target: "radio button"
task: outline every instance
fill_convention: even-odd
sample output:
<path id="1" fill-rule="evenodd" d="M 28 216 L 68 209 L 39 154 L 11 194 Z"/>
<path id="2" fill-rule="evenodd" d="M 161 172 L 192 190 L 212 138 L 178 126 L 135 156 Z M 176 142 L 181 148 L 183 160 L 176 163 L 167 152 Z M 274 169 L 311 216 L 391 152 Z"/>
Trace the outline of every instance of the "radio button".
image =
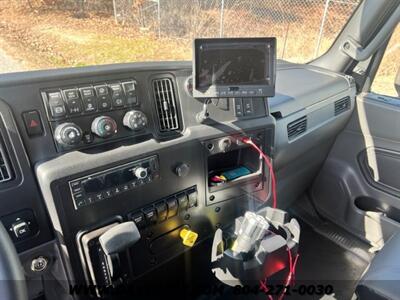
<path id="1" fill-rule="evenodd" d="M 75 188 L 81 186 L 81 182 L 79 181 L 74 181 L 76 182 L 71 182 L 70 184 L 71 188 Z"/>
<path id="2" fill-rule="evenodd" d="M 130 184 L 132 188 L 136 188 L 139 184 L 139 182 L 135 180 L 136 181 L 131 182 Z"/>
<path id="3" fill-rule="evenodd" d="M 113 195 L 113 191 L 111 190 L 107 190 L 104 192 L 104 196 L 107 198 L 114 196 Z"/>
<path id="4" fill-rule="evenodd" d="M 73 195 L 76 207 L 79 208 L 86 205 L 86 201 L 83 194 L 82 193 L 78 193 Z"/>
<path id="5" fill-rule="evenodd" d="M 116 195 L 120 194 L 122 191 L 119 187 L 115 187 L 113 190 L 113 194 Z"/>
<path id="6" fill-rule="evenodd" d="M 71 184 L 71 190 L 73 194 L 77 193 L 81 193 L 83 190 L 81 185 L 77 185 L 73 187 L 72 186 Z"/>
<path id="7" fill-rule="evenodd" d="M 86 199 L 86 204 L 91 204 L 95 202 L 95 197 L 93 196 L 88 196 Z"/>
<path id="8" fill-rule="evenodd" d="M 100 192 L 100 193 L 95 194 L 95 200 L 96 202 L 104 200 L 105 198 L 104 194 Z"/>
<path id="9" fill-rule="evenodd" d="M 121 185 L 120 188 L 121 190 L 125 192 L 126 191 L 130 190 L 130 188 L 129 184 L 123 184 L 125 185 Z"/>

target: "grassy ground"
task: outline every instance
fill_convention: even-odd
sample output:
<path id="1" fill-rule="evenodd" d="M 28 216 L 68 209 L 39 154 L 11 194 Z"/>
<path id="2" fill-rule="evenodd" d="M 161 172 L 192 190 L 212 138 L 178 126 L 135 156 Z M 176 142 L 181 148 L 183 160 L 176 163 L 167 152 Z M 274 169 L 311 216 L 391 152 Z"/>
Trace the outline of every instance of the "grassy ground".
<path id="1" fill-rule="evenodd" d="M 136 32 L 127 28 L 118 26 L 109 18 L 102 18 L 96 17 L 92 18 L 78 19 L 71 17 L 69 13 L 63 12 L 41 12 L 40 14 L 32 12 L 28 13 L 22 10 L 12 10 L 4 9 L 0 14 L 0 36 L 12 46 L 13 56 L 24 58 L 32 69 L 90 65 L 134 61 L 167 60 L 179 60 L 190 59 L 191 54 L 186 51 L 187 46 L 179 41 L 168 39 L 157 39 L 151 34 Z"/>
<path id="2" fill-rule="evenodd" d="M 71 16 L 71 12 L 67 12 L 45 9 L 33 10 L 25 5 L 9 6 L 7 1 L 0 1 L 0 48 L 4 48 L 15 59 L 22 62 L 26 69 L 45 69 L 59 67 L 79 66 L 138 61 L 183 60 L 191 60 L 191 39 L 169 38 L 158 38 L 154 32 L 148 31 L 130 26 L 121 26 L 116 24 L 111 16 L 90 15 L 86 18 L 80 19 Z M 296 62 L 306 62 L 313 58 L 321 12 L 317 9 L 312 12 L 308 11 L 307 21 L 312 23 L 301 22 L 290 27 L 279 23 L 263 27 L 251 22 L 238 26 L 239 20 L 247 19 L 244 11 L 227 12 L 226 21 L 226 34 L 231 36 L 244 35 L 260 36 L 267 33 L 278 37 L 278 56 Z M 399 52 L 400 34 L 398 29 L 390 44 L 390 53 L 383 63 L 379 71 L 378 79 L 373 86 L 375 91 L 387 94 L 394 95 L 393 79 L 399 65 Z M 322 42 L 319 54 L 325 52 L 332 43 L 335 33 L 345 23 L 345 18 L 341 15 L 340 22 L 327 24 L 325 37 Z M 290 30 L 287 41 L 283 38 L 286 30 Z M 230 16 L 234 12 L 236 17 Z"/>

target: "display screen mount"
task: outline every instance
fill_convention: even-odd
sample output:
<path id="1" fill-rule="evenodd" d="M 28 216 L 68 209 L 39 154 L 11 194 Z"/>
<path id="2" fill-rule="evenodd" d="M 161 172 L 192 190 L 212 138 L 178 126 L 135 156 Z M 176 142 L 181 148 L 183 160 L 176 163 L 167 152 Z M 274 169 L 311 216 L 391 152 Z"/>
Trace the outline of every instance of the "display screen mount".
<path id="1" fill-rule="evenodd" d="M 266 38 L 226 38 L 194 39 L 193 74 L 194 84 L 193 97 L 198 98 L 237 97 L 270 97 L 275 95 L 276 59 L 276 38 L 272 37 Z"/>

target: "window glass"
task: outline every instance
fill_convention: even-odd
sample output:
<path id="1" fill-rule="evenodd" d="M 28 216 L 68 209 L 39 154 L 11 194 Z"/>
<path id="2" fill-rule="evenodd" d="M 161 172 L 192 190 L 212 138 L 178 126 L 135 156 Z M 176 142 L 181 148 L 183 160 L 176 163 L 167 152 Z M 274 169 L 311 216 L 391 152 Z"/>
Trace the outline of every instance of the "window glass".
<path id="1" fill-rule="evenodd" d="M 394 84 L 396 75 L 400 67 L 400 26 L 398 25 L 395 30 L 390 40 L 387 48 L 372 85 L 371 90 L 376 93 L 385 95 L 393 97 L 398 97 Z"/>
<path id="2" fill-rule="evenodd" d="M 125 62 L 175 60 L 191 60 L 191 54 L 193 37 L 237 37 L 276 36 L 278 40 L 278 57 L 293 62 L 304 63 L 318 56 L 328 49 L 356 7 L 360 0 L 0 0 L 0 73 L 25 70 L 78 66 Z"/>

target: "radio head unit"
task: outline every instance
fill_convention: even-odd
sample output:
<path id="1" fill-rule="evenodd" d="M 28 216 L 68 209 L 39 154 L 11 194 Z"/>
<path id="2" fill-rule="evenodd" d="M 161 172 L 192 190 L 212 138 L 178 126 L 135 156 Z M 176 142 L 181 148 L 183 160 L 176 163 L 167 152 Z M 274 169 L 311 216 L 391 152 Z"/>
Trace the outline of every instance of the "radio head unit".
<path id="1" fill-rule="evenodd" d="M 194 39 L 193 78 L 194 84 L 193 97 L 198 98 L 239 97 L 269 97 L 275 95 L 276 47 L 276 38 L 216 38 L 212 39 Z"/>

